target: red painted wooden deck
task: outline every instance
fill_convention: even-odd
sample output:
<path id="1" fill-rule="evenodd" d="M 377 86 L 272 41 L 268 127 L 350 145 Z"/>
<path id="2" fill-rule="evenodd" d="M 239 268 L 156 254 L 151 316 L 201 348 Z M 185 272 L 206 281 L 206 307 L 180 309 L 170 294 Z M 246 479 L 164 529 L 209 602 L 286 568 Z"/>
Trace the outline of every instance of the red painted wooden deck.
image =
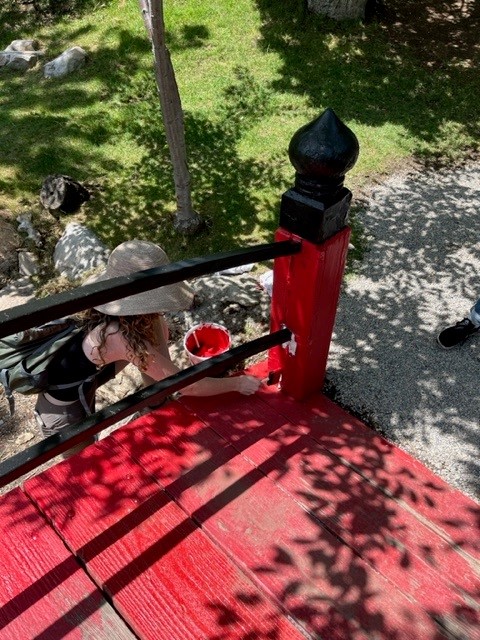
<path id="1" fill-rule="evenodd" d="M 174 402 L 124 427 L 92 447 L 32 479 L 0 499 L 1 544 L 0 551 L 0 640 L 108 639 L 195 640 L 279 640 L 309 638 L 329 640 L 480 640 L 480 506 L 443 482 L 430 471 L 319 394 L 304 403 L 293 402 L 271 386 L 254 397 L 231 396 Z"/>

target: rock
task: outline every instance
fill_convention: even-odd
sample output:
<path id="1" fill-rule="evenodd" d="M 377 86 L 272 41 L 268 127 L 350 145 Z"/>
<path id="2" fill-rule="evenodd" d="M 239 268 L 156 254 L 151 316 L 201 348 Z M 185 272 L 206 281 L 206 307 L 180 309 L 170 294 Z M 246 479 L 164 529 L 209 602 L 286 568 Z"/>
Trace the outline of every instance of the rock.
<path id="1" fill-rule="evenodd" d="M 43 51 L 38 50 L 38 41 L 30 39 L 19 39 L 11 42 L 4 50 L 0 52 L 0 68 L 16 71 L 25 71 L 33 67 L 37 64 L 39 57 L 44 55 Z"/>
<path id="2" fill-rule="evenodd" d="M 44 181 L 40 193 L 40 203 L 47 209 L 51 211 L 59 211 L 63 213 L 73 213 L 77 211 L 83 203 L 87 202 L 90 198 L 90 194 L 86 188 L 80 183 L 69 176 L 58 174 L 48 176 Z"/>
<path id="3" fill-rule="evenodd" d="M 23 445 L 32 440 L 35 436 L 35 434 L 31 432 L 27 431 L 25 431 L 18 436 L 15 441 L 15 445 L 19 446 Z"/>
<path id="4" fill-rule="evenodd" d="M 250 271 L 253 269 L 254 263 L 243 265 L 242 265 L 226 269 L 216 272 L 217 274 L 222 275 L 239 275 Z"/>
<path id="5" fill-rule="evenodd" d="M 21 52 L 25 52 L 38 51 L 39 46 L 38 41 L 31 39 L 19 39 L 11 42 L 5 49 L 5 51 Z"/>
<path id="6" fill-rule="evenodd" d="M 35 52 L 19 53 L 21 52 L 0 52 L 0 68 L 7 69 L 13 71 L 26 71 L 36 65 L 38 61 L 38 54 Z"/>
<path id="7" fill-rule="evenodd" d="M 234 277 L 222 275 L 210 275 L 198 279 L 193 283 L 195 291 L 204 300 L 212 297 L 212 293 L 215 292 L 215 299 L 211 300 L 212 305 L 217 303 L 224 307 L 234 303 L 244 308 L 250 308 L 255 306 L 260 303 L 263 293 L 258 284 L 257 280 L 251 276 L 240 276 Z"/>
<path id="8" fill-rule="evenodd" d="M 74 46 L 63 52 L 60 56 L 49 62 L 44 67 L 44 75 L 46 78 L 55 77 L 60 77 L 68 74 L 82 67 L 85 63 L 87 55 L 85 51 L 80 46 Z"/>
<path id="9" fill-rule="evenodd" d="M 40 235 L 38 231 L 33 227 L 32 222 L 32 213 L 26 213 L 18 216 L 16 221 L 19 223 L 18 230 L 20 231 L 24 231 L 31 240 L 38 246 L 42 245 L 42 240 Z"/>
<path id="10" fill-rule="evenodd" d="M 55 248 L 53 257 L 55 269 L 62 275 L 70 280 L 75 280 L 80 278 L 86 274 L 105 265 L 110 252 L 94 233 L 86 227 L 78 223 L 69 223 Z"/>
<path id="11" fill-rule="evenodd" d="M 18 253 L 18 262 L 19 272 L 21 276 L 26 276 L 30 277 L 36 274 L 39 270 L 39 265 L 38 258 L 33 252 L 21 250 Z"/>
<path id="12" fill-rule="evenodd" d="M 273 270 L 269 270 L 261 275 L 259 278 L 259 281 L 262 287 L 263 287 L 270 297 L 272 296 L 273 288 L 273 274 L 274 276 Z"/>

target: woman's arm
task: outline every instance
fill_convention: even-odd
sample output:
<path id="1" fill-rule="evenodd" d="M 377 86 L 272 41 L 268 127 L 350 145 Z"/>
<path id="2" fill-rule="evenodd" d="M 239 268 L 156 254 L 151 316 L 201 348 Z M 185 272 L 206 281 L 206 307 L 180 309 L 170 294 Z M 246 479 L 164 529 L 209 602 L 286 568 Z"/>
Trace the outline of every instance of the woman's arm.
<path id="1" fill-rule="evenodd" d="M 254 394 L 259 388 L 261 384 L 261 380 L 253 376 L 247 375 L 241 375 L 224 378 L 215 378 L 207 377 L 186 387 L 180 392 L 184 395 L 197 396 L 211 396 L 231 392 L 238 392 L 244 395 Z M 162 380 L 167 377 L 179 372 L 179 368 L 171 361 L 165 337 L 157 347 L 150 344 L 146 370 L 141 371 L 156 381 Z M 137 366 L 132 352 L 121 333 L 114 327 L 108 331 L 105 345 L 104 362 L 107 363 L 117 361 L 128 361 Z M 89 359 L 95 362 L 96 351 L 94 346 L 98 339 L 93 330 L 84 342 L 84 351 Z"/>
<path id="2" fill-rule="evenodd" d="M 210 396 L 217 395 L 229 392 L 238 392 L 244 395 L 250 395 L 257 392 L 261 384 L 261 379 L 248 375 L 241 375 L 232 377 L 220 378 L 215 378 L 207 377 L 184 388 L 180 391 L 183 395 L 196 396 Z M 149 364 L 145 373 L 149 376 L 156 380 L 161 380 L 180 371 L 180 370 L 174 363 L 163 356 L 156 349 L 151 355 L 149 359 Z"/>
<path id="3" fill-rule="evenodd" d="M 181 393 L 185 395 L 198 396 L 208 396 L 220 394 L 233 391 L 246 395 L 251 395 L 257 392 L 261 385 L 261 380 L 255 376 L 247 375 L 239 375 L 225 378 L 213 378 L 207 377 L 183 389 Z"/>

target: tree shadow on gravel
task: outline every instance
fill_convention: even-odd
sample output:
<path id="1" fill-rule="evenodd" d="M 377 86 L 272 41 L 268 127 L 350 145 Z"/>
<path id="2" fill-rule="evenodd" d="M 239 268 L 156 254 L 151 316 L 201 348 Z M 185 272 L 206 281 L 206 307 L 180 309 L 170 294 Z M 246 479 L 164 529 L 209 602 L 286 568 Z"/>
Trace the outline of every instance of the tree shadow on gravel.
<path id="1" fill-rule="evenodd" d="M 477 389 L 480 372 L 480 340 L 475 335 L 462 347 L 446 351 L 437 346 L 436 336 L 441 329 L 465 317 L 480 294 L 478 282 L 478 266 L 480 223 L 475 204 L 480 196 L 478 181 L 479 171 L 478 167 L 463 171 L 412 174 L 409 178 L 391 180 L 378 189 L 361 217 L 370 246 L 355 278 L 346 282 L 341 298 L 329 366 L 328 378 L 336 399 L 422 460 L 450 482 L 478 498 L 480 487 L 480 466 L 478 462 L 480 401 Z"/>

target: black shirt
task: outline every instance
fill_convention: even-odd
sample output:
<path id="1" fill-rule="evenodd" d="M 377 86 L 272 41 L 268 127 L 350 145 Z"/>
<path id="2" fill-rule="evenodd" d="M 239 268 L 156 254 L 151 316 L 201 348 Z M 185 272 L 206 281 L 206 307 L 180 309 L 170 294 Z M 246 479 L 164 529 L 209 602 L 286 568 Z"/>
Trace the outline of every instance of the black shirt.
<path id="1" fill-rule="evenodd" d="M 84 381 L 96 373 L 100 373 L 96 366 L 85 355 L 83 351 L 82 343 L 86 333 L 80 332 L 58 352 L 48 367 L 48 374 L 49 384 L 54 385 L 65 384 Z M 58 390 L 46 390 L 50 395 L 55 398 L 63 401 L 78 400 L 78 387 L 71 387 L 73 388 Z M 95 384 L 95 379 L 88 386 Z"/>

